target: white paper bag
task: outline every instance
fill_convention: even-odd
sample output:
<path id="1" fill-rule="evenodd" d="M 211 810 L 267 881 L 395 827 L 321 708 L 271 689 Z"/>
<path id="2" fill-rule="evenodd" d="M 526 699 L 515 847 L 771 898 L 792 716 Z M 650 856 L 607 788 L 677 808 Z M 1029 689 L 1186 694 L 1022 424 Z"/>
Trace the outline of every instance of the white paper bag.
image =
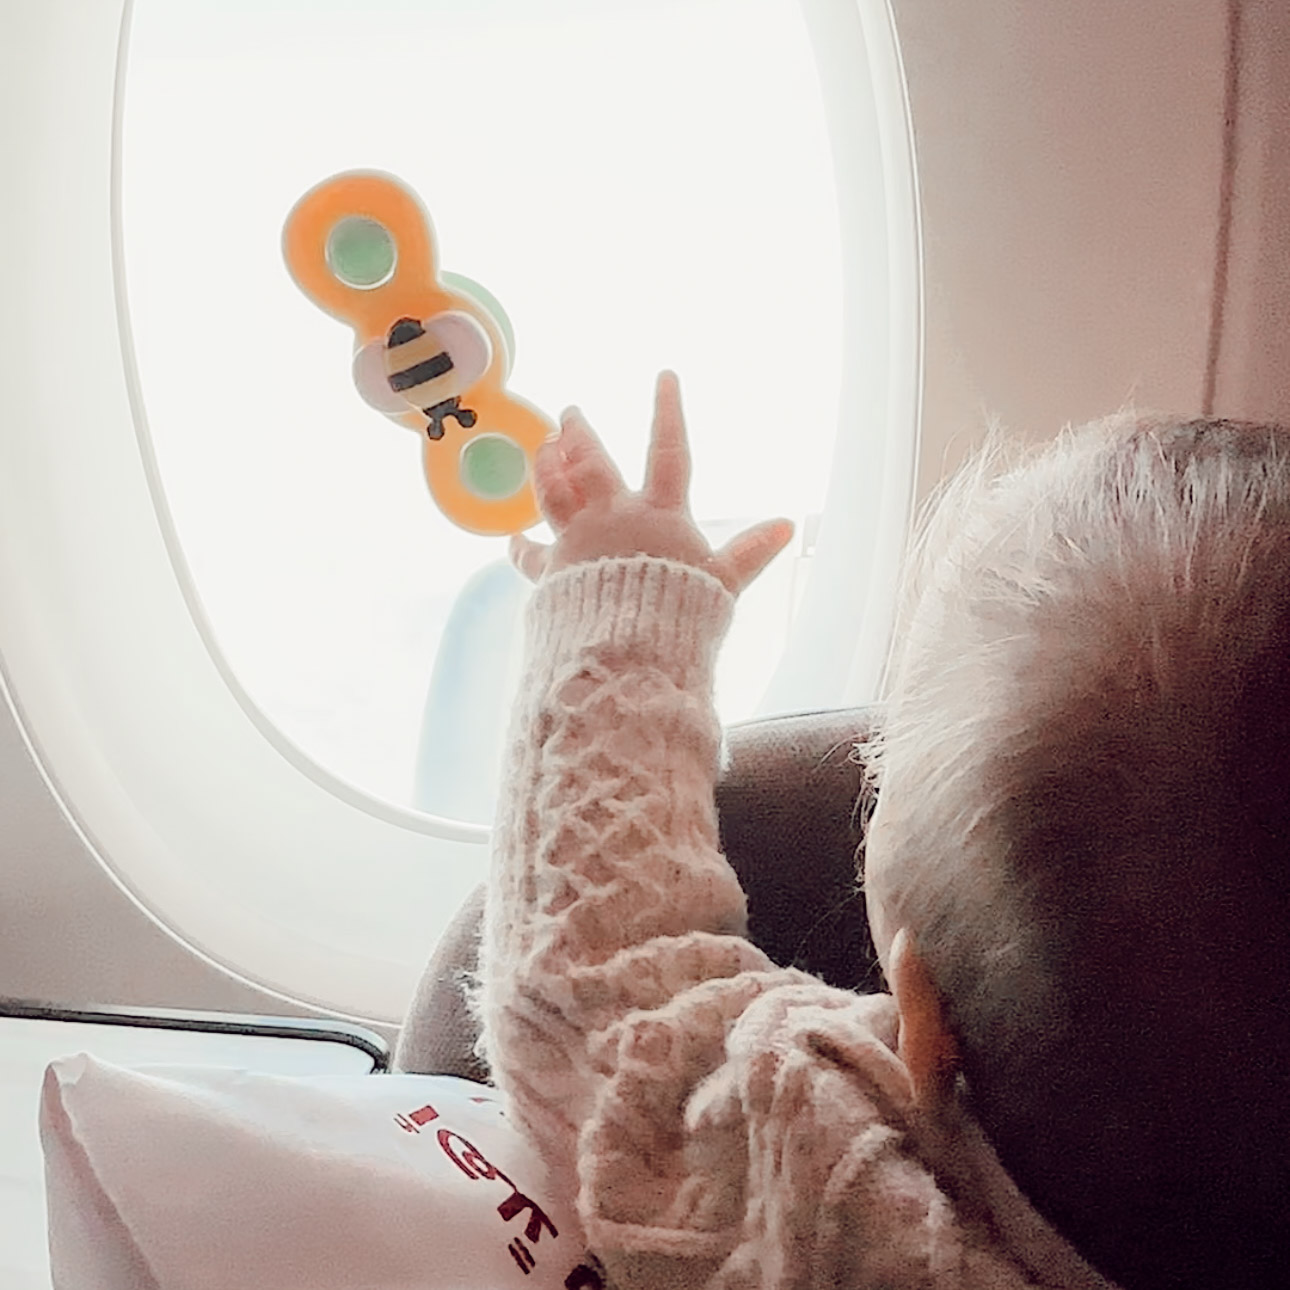
<path id="1" fill-rule="evenodd" d="M 585 1252 L 570 1198 L 549 1195 L 541 1160 L 505 1117 L 493 1089 L 453 1077 L 402 1075 L 282 1077 L 211 1068 L 126 1070 L 82 1056 L 58 1060 L 46 1072 L 40 1128 L 46 1159 L 51 1263 L 56 1290 L 553 1290 L 601 1290 L 601 1276 Z"/>

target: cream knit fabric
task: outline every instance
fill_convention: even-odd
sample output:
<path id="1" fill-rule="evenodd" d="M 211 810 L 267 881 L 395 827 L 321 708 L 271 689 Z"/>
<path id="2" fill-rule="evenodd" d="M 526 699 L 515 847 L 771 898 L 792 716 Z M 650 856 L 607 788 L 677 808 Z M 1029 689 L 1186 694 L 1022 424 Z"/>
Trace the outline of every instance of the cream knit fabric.
<path id="1" fill-rule="evenodd" d="M 902 1290 L 906 1287 L 1094 1287 L 1106 1285 L 1022 1202 L 971 1123 L 920 1125 L 911 1104 L 908 1076 L 895 1054 L 895 1010 L 888 996 L 859 997 L 771 963 L 745 936 L 745 895 L 718 848 L 714 796 L 721 733 L 712 704 L 713 659 L 731 616 L 733 599 L 716 580 L 685 566 L 642 557 L 575 566 L 541 583 L 530 606 L 526 666 L 509 748 L 482 951 L 480 997 L 486 1056 L 515 1116 L 548 1156 L 557 1184 L 576 1192 L 586 1240 L 619 1290 L 708 1286 Z"/>

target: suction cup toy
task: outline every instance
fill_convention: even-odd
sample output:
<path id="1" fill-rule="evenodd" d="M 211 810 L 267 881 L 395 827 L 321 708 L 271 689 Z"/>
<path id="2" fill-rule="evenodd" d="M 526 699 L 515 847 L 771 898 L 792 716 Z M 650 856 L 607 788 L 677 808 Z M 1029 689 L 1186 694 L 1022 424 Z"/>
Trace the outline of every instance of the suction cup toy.
<path id="1" fill-rule="evenodd" d="M 556 426 L 539 411 L 504 388 L 512 361 L 513 335 L 508 321 L 493 297 L 465 277 L 440 272 L 430 219 L 414 193 L 390 174 L 358 170 L 328 178 L 304 195 L 290 212 L 283 231 L 283 253 L 293 280 L 314 303 L 355 330 L 353 377 L 360 394 L 373 408 L 424 436 L 424 470 L 434 500 L 450 521 L 479 534 L 510 534 L 532 526 L 540 517 L 532 482 L 535 452 Z"/>

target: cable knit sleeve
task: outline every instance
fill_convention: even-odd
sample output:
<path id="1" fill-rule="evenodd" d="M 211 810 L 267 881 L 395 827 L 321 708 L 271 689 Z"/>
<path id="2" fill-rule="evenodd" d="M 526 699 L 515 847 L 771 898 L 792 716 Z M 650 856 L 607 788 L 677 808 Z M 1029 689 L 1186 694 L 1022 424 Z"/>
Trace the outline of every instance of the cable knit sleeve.
<path id="1" fill-rule="evenodd" d="M 716 651 L 730 620 L 733 598 L 718 581 L 696 569 L 641 557 L 574 566 L 542 582 L 529 605 L 525 670 L 507 754 L 481 963 L 486 1055 L 496 1078 L 555 1166 L 570 1170 L 578 1134 L 609 1071 L 596 1041 L 631 1012 L 658 1007 L 699 981 L 772 966 L 745 938 L 746 904 L 738 881 L 718 849 L 714 794 L 721 735 L 710 696 Z"/>

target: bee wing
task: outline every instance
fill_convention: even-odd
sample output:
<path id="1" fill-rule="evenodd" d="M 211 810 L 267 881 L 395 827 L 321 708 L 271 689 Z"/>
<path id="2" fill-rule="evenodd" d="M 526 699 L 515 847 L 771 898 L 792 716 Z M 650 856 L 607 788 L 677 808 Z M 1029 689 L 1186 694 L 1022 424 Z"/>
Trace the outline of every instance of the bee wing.
<path id="1" fill-rule="evenodd" d="M 462 311 L 452 310 L 436 315 L 425 323 L 426 329 L 452 358 L 455 378 L 463 391 L 476 383 L 488 369 L 493 360 L 492 346 L 485 328 L 472 316 Z"/>
<path id="2" fill-rule="evenodd" d="M 360 395 L 368 405 L 387 415 L 400 415 L 408 412 L 409 404 L 390 387 L 385 362 L 385 344 L 383 339 L 377 338 L 364 345 L 355 353 L 352 366 L 352 377 Z"/>

